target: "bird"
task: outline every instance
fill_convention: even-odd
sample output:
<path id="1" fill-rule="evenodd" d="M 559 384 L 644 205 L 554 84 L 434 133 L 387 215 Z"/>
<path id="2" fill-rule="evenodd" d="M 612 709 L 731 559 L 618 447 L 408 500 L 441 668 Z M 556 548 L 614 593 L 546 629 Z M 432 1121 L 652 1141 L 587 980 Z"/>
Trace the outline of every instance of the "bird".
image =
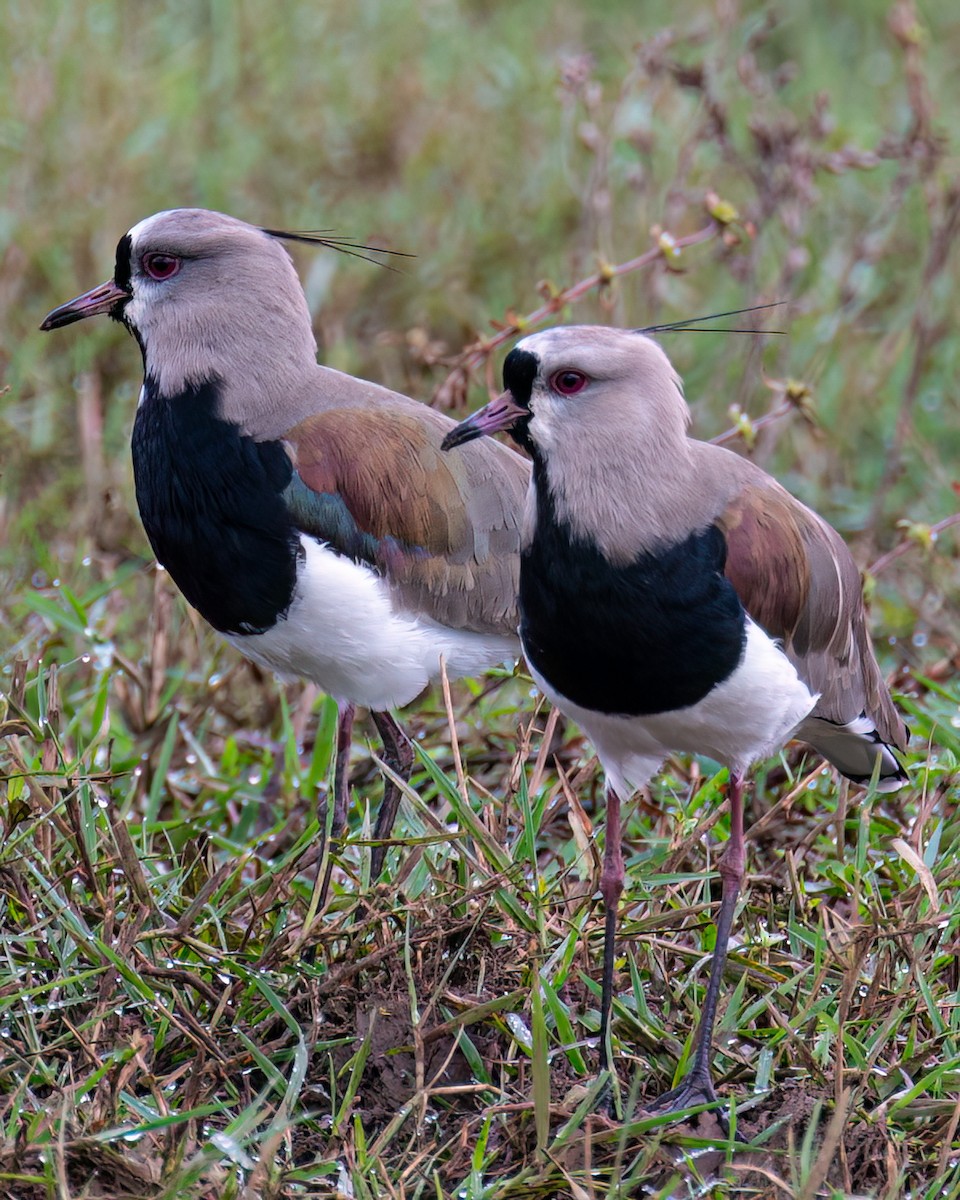
<path id="1" fill-rule="evenodd" d="M 669 752 L 702 753 L 729 768 L 730 835 L 719 865 L 721 892 L 716 941 L 692 1067 L 679 1085 L 648 1104 L 648 1111 L 668 1113 L 718 1101 L 711 1065 L 714 1026 L 730 932 L 745 868 L 743 789 L 750 766 L 794 738 L 806 742 L 856 784 L 890 792 L 908 781 L 898 756 L 909 736 L 885 685 L 870 640 L 858 569 L 838 532 L 755 464 L 732 451 L 689 437 L 690 416 L 679 376 L 651 331 L 585 325 L 554 327 L 522 338 L 504 360 L 503 393 L 458 425 L 443 441 L 446 451 L 504 429 L 530 456 L 533 464 L 525 511 L 519 587 L 520 635 L 524 655 L 538 688 L 591 739 L 605 774 L 606 831 L 600 890 L 606 914 L 599 1046 L 601 1070 L 612 1071 L 610 1031 L 617 910 L 624 885 L 620 805 L 651 780 Z"/>
<path id="2" fill-rule="evenodd" d="M 478 674 L 518 655 L 516 599 L 522 505 L 531 469 L 524 457 L 503 444 L 485 443 L 460 464 L 441 454 L 440 443 L 455 422 L 424 403 L 319 364 L 307 300 L 285 243 L 304 240 L 351 251 L 369 249 L 322 236 L 262 228 L 210 209 L 182 208 L 159 212 L 137 223 L 118 241 L 113 278 L 49 312 L 40 329 L 52 330 L 104 313 L 131 332 L 141 350 L 144 374 L 132 434 L 134 481 L 140 516 L 154 553 L 191 606 L 241 654 L 283 677 L 309 679 L 339 702 L 331 837 L 342 836 L 348 807 L 347 765 L 356 706 L 367 706 L 384 745 L 384 762 L 401 778 L 409 777 L 414 750 L 391 710 L 413 700 L 445 670 L 450 679 Z M 374 834 L 370 877 L 380 876 L 401 793 L 388 773 Z"/>

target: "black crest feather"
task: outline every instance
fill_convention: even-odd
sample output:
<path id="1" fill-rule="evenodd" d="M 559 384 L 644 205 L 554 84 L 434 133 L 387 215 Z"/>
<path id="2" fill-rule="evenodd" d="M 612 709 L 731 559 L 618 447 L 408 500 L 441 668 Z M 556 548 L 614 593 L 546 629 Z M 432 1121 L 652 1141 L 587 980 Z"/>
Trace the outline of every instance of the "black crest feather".
<path id="1" fill-rule="evenodd" d="M 383 267 L 389 270 L 396 269 L 370 255 L 386 255 L 399 258 L 414 258 L 413 254 L 355 242 L 349 238 L 335 234 L 333 230 L 301 231 L 290 231 L 262 228 L 262 232 L 277 239 L 292 242 L 323 246 Z"/>
<path id="2" fill-rule="evenodd" d="M 741 314 L 758 312 L 783 305 L 787 301 L 777 301 L 771 303 L 748 307 L 679 321 L 648 326 L 633 331 L 642 334 L 652 334 L 664 332 L 696 332 L 757 333 L 784 334 L 783 330 L 719 327 L 706 329 L 695 327 L 707 322 Z"/>

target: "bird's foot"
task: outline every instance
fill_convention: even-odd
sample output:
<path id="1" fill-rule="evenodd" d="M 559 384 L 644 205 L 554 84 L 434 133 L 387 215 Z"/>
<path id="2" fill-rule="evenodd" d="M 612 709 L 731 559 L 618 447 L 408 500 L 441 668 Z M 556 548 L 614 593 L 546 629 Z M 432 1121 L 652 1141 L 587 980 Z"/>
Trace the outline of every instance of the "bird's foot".
<path id="1" fill-rule="evenodd" d="M 642 1115 L 651 1116 L 662 1115 L 674 1117 L 678 1120 L 685 1120 L 699 1135 L 711 1138 L 730 1138 L 731 1131 L 726 1104 L 717 1094 L 709 1074 L 693 1071 L 681 1084 L 644 1105 Z M 738 1130 L 733 1135 L 735 1143 L 744 1145 L 748 1144 Z M 690 1109 L 702 1110 L 691 1114 Z"/>
<path id="2" fill-rule="evenodd" d="M 649 1115 L 674 1113 L 681 1115 L 690 1109 L 712 1104 L 721 1103 L 709 1075 L 693 1072 L 683 1080 L 681 1084 L 658 1097 L 644 1107 L 644 1111 Z"/>

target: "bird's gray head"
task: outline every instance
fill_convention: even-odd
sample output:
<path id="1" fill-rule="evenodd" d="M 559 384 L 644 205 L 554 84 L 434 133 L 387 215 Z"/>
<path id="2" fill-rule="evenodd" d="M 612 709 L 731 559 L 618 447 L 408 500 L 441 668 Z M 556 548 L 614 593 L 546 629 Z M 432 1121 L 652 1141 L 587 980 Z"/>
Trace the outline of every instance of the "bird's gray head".
<path id="1" fill-rule="evenodd" d="M 673 537 L 674 529 L 689 520 L 689 487 L 683 480 L 690 443 L 685 434 L 689 416 L 678 376 L 657 342 L 639 332 L 602 327 L 556 327 L 522 339 L 504 361 L 504 393 L 446 435 L 445 450 L 484 434 L 507 429 L 534 459 L 534 487 L 529 500 L 525 536 L 529 540 L 535 523 L 538 489 L 548 489 L 556 515 L 569 523 L 574 532 L 599 544 L 612 561 L 630 561 L 640 547 Z"/>
<path id="2" fill-rule="evenodd" d="M 594 453 L 606 458 L 615 447 L 641 439 L 655 454 L 683 443 L 689 418 L 679 377 L 663 350 L 650 338 L 638 332 L 598 326 L 561 326 L 524 337 L 506 358 L 503 369 L 504 393 L 455 429 L 444 442 L 447 449 L 480 435 L 506 429 L 535 458 L 548 459 L 565 446 L 575 445 L 581 458 Z"/>
<path id="3" fill-rule="evenodd" d="M 145 371 L 155 380 L 162 394 L 174 395 L 187 384 L 198 384 L 214 376 L 227 380 L 243 377 L 254 392 L 261 381 L 274 388 L 279 373 L 311 367 L 316 361 L 316 345 L 303 289 L 279 233 L 269 232 L 228 216 L 203 209 L 176 209 L 157 213 L 134 226 L 118 243 L 114 278 L 51 312 L 40 326 L 46 331 L 104 312 L 125 325 L 136 336 L 144 356 Z"/>

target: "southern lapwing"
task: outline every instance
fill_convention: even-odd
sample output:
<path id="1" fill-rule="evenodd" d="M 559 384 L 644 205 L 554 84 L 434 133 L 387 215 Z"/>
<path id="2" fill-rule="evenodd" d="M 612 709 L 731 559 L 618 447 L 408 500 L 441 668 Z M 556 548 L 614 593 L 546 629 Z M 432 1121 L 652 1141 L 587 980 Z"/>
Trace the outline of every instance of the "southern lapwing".
<path id="1" fill-rule="evenodd" d="M 533 458 L 520 569 L 521 644 L 534 677 L 542 692 L 590 736 L 605 771 L 607 790 L 606 840 L 600 888 L 606 912 L 600 1051 L 602 1068 L 612 1065 L 609 1037 L 617 908 L 624 881 L 620 828 L 620 802 L 648 782 L 670 751 L 700 752 L 730 767 L 730 837 L 719 868 L 723 886 L 716 944 L 693 1068 L 681 1085 L 653 1105 L 665 1112 L 716 1099 L 710 1065 L 715 1014 L 731 925 L 744 870 L 742 783 L 749 766 L 795 737 L 807 742 L 855 784 L 893 791 L 907 781 L 894 750 L 905 747 L 908 732 L 895 710 L 871 647 L 857 568 L 837 532 L 749 460 L 687 436 L 689 417 L 679 378 L 659 344 L 643 333 L 600 327 L 558 327 L 523 338 L 504 361 L 504 393 L 458 426 L 444 441 L 445 450 L 505 429 Z"/>
<path id="2" fill-rule="evenodd" d="M 340 836 L 348 802 L 346 763 L 355 705 L 368 706 L 384 743 L 385 761 L 402 776 L 412 766 L 412 748 L 389 709 L 409 703 L 440 673 L 441 657 L 450 678 L 476 674 L 518 654 L 516 598 L 522 504 L 530 475 L 527 460 L 503 445 L 482 442 L 461 462 L 440 453 L 441 440 L 455 422 L 422 403 L 320 365 L 307 302 L 283 239 L 305 240 L 199 208 L 160 212 L 140 222 L 119 240 L 113 279 L 50 312 L 40 327 L 49 331 L 97 314 L 107 314 L 130 330 L 143 352 L 144 376 L 132 437 L 136 496 L 145 529 L 157 558 L 195 609 L 245 656 L 283 676 L 307 678 L 338 700 L 340 711 L 332 828 Z M 387 778 L 375 834 L 371 876 L 378 877 L 400 796 Z"/>

